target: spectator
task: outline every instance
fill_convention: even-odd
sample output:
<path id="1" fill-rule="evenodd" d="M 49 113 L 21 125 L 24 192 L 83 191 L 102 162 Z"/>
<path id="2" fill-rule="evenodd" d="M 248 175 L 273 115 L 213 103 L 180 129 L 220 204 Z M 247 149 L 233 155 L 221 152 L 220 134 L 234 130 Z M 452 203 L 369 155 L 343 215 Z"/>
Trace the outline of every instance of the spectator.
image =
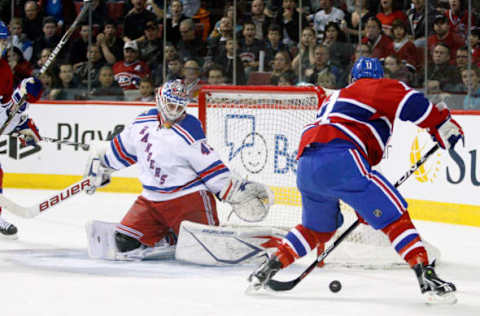
<path id="1" fill-rule="evenodd" d="M 163 50 L 165 54 L 165 59 L 160 61 L 162 63 L 158 63 L 152 70 L 152 78 L 154 85 L 155 86 L 159 86 L 162 84 L 164 75 L 163 72 L 163 61 L 165 64 L 165 69 L 167 72 L 168 68 L 168 64 L 171 60 L 179 58 L 175 47 L 172 43 L 167 42 Z"/>
<path id="2" fill-rule="evenodd" d="M 224 36 L 225 35 L 221 33 L 220 28 L 220 24 L 222 20 L 222 18 L 227 18 L 230 20 L 232 25 L 233 25 L 233 20 L 234 10 L 233 3 L 228 1 L 225 5 L 224 9 L 224 13 L 223 17 L 217 21 L 215 25 L 208 38 L 214 38 L 220 35 Z M 240 6 L 239 7 L 237 3 L 237 13 L 236 20 L 237 24 L 235 27 L 235 32 L 237 33 L 241 31 L 243 22 L 242 12 L 239 10 Z M 232 35 L 230 36 L 233 36 L 233 32 Z M 233 31 L 233 26 L 232 29 Z"/>
<path id="3" fill-rule="evenodd" d="M 433 25 L 433 21 L 435 17 L 435 10 L 431 0 L 428 3 L 426 8 L 425 5 L 425 0 L 412 0 L 412 7 L 407 11 L 407 15 L 411 32 L 413 36 L 414 45 L 417 47 L 426 47 L 426 39 L 427 37 L 425 33 L 425 17 L 426 19 L 425 11 L 427 8 L 428 12 L 428 23 L 427 21 L 428 34 L 432 34 Z"/>
<path id="4" fill-rule="evenodd" d="M 267 33 L 268 29 L 268 26 L 272 23 L 272 19 L 264 14 L 265 5 L 263 0 L 253 0 L 251 3 L 251 9 L 250 14 L 251 14 L 250 18 L 253 24 L 255 24 L 255 29 L 256 33 L 255 35 L 255 39 L 260 40 L 266 40 Z"/>
<path id="5" fill-rule="evenodd" d="M 428 37 L 428 47 L 430 52 L 433 52 L 434 47 L 439 43 L 443 43 L 449 47 L 450 53 L 450 62 L 453 63 L 455 62 L 455 53 L 458 48 L 464 45 L 464 40 L 458 35 L 450 31 L 450 26 L 446 16 L 442 14 L 437 14 L 434 19 L 434 33 Z"/>
<path id="6" fill-rule="evenodd" d="M 283 86 L 292 86 L 295 84 L 295 80 L 294 77 L 289 74 L 283 74 L 279 76 L 271 79 L 271 83 L 272 85 Z"/>
<path id="7" fill-rule="evenodd" d="M 193 58 L 200 59 L 206 56 L 206 45 L 201 39 L 201 38 L 196 36 L 195 31 L 195 25 L 192 19 L 185 19 L 180 23 L 180 27 L 181 39 L 179 42 L 177 47 L 180 58 L 185 61 L 185 60 Z"/>
<path id="8" fill-rule="evenodd" d="M 53 100 L 54 98 L 51 94 L 52 88 L 56 85 L 56 81 L 55 76 L 51 70 L 46 70 L 43 74 L 39 75 L 39 80 L 41 81 L 43 90 L 41 100 Z"/>
<path id="9" fill-rule="evenodd" d="M 250 72 L 258 70 L 259 60 L 259 52 L 265 50 L 265 44 L 263 40 L 259 40 L 255 38 L 256 31 L 255 30 L 255 24 L 251 21 L 246 21 L 243 25 L 243 38 L 240 40 L 238 53 L 244 65 L 244 67 L 247 77 Z"/>
<path id="10" fill-rule="evenodd" d="M 114 79 L 114 76 L 112 68 L 110 65 L 105 65 L 100 69 L 98 79 L 94 82 L 92 94 L 95 99 L 119 100 L 120 101 L 124 99 L 123 89 L 120 88 L 117 83 Z"/>
<path id="11" fill-rule="evenodd" d="M 277 14 L 274 20 L 276 24 L 280 25 L 283 42 L 286 46 L 292 47 L 296 45 L 299 41 L 299 36 L 298 32 L 300 23 L 298 22 L 300 21 L 298 12 L 296 10 L 296 0 L 282 0 L 282 11 Z M 302 13 L 302 25 L 308 25 L 306 19 Z"/>
<path id="12" fill-rule="evenodd" d="M 154 69 L 162 63 L 163 57 L 163 42 L 160 37 L 160 34 L 157 22 L 153 20 L 147 21 L 145 30 L 144 31 L 145 40 L 140 42 L 138 46 L 139 46 L 140 53 L 142 60 L 146 62 L 150 69 Z"/>
<path id="13" fill-rule="evenodd" d="M 438 80 L 427 80 L 427 84 L 428 94 L 429 100 L 434 104 L 442 102 L 444 102 L 450 105 L 455 105 L 455 103 L 447 102 L 450 98 L 448 94 L 441 90 L 440 85 L 440 81 Z"/>
<path id="14" fill-rule="evenodd" d="M 106 63 L 101 53 L 100 49 L 97 45 L 93 44 L 88 48 L 86 55 L 86 61 L 81 63 L 74 69 L 76 77 L 79 79 L 80 83 L 84 88 L 88 86 L 89 74 L 90 72 L 90 81 L 93 82 L 98 79 L 98 75 L 100 70 Z"/>
<path id="15" fill-rule="evenodd" d="M 345 14 L 342 10 L 338 8 L 333 6 L 333 0 L 320 0 L 320 7 L 323 8 L 316 13 L 308 16 L 307 20 L 313 21 L 313 26 L 317 34 L 318 40 L 323 40 L 326 25 L 330 22 L 335 22 L 340 23 L 345 19 Z"/>
<path id="16" fill-rule="evenodd" d="M 398 56 L 394 55 L 390 55 L 385 58 L 384 65 L 385 69 L 389 70 L 390 74 L 389 78 L 390 78 L 402 81 L 410 86 L 415 86 L 415 78 L 412 72 L 408 71 Z"/>
<path id="17" fill-rule="evenodd" d="M 212 65 L 207 72 L 207 83 L 210 85 L 224 85 L 225 83 L 225 79 L 222 68 L 216 65 Z"/>
<path id="18" fill-rule="evenodd" d="M 464 85 L 470 93 L 466 95 L 463 104 L 463 108 L 469 110 L 473 109 L 480 110 L 480 80 L 479 82 L 480 76 L 479 71 L 477 67 L 470 69 L 464 69 L 461 73 L 462 81 Z"/>
<path id="19" fill-rule="evenodd" d="M 480 27 L 474 27 L 476 28 L 472 28 L 470 37 L 470 43 L 472 50 L 472 63 L 473 63 L 480 67 Z"/>
<path id="20" fill-rule="evenodd" d="M 345 79 L 342 74 L 341 70 L 330 62 L 329 48 L 318 43 L 314 50 L 315 57 L 315 61 L 313 65 L 309 68 L 305 70 L 305 81 L 314 85 L 317 81 L 318 75 L 327 72 L 334 74 L 335 78 L 335 87 L 339 88 L 345 86 Z"/>
<path id="21" fill-rule="evenodd" d="M 183 14 L 183 3 L 179 0 L 172 0 L 170 8 L 170 15 L 167 19 L 166 23 L 167 27 L 166 31 L 167 37 L 166 35 L 167 40 L 177 46 L 179 40 L 181 37 L 179 26 L 181 21 L 182 21 L 188 18 Z"/>
<path id="22" fill-rule="evenodd" d="M 393 2 L 393 0 L 381 0 L 380 2 L 379 11 L 376 16 L 381 23 L 383 33 L 388 36 L 392 38 L 392 24 L 394 20 L 398 19 L 406 23 L 407 19 L 406 14 L 397 7 L 399 1 Z"/>
<path id="23" fill-rule="evenodd" d="M 40 9 L 36 1 L 27 1 L 24 6 L 25 17 L 24 22 L 23 29 L 24 27 L 24 32 L 31 41 L 35 41 L 41 38 L 42 36 L 43 17 L 40 13 Z"/>
<path id="24" fill-rule="evenodd" d="M 125 17 L 123 27 L 123 38 L 124 42 L 136 41 L 140 41 L 144 40 L 144 32 L 145 26 L 147 21 L 156 20 L 156 15 L 149 11 L 145 9 L 145 4 L 146 0 L 131 0 L 133 7 L 127 14 Z"/>
<path id="25" fill-rule="evenodd" d="M 459 83 L 461 83 L 460 75 L 456 67 L 449 62 L 450 56 L 450 49 L 445 43 L 439 43 L 434 46 L 432 59 L 432 63 L 429 63 L 428 68 L 428 80 L 436 80 L 440 81 L 440 88 L 444 91 L 455 91 L 457 88 Z"/>
<path id="26" fill-rule="evenodd" d="M 237 85 L 244 85 L 246 82 L 246 77 L 242 62 L 237 53 L 235 63 L 234 62 L 234 48 L 235 46 L 232 38 L 226 40 L 224 49 L 215 57 L 214 62 L 224 69 L 225 78 L 227 83 L 231 84 L 233 83 Z M 233 79 L 234 68 L 234 64 L 235 64 L 236 83 Z"/>
<path id="27" fill-rule="evenodd" d="M 57 28 L 56 20 L 52 17 L 45 17 L 43 23 L 42 31 L 44 35 L 39 39 L 37 39 L 34 43 L 33 56 L 37 56 L 45 48 L 54 48 L 57 44 L 60 39 L 60 37 L 56 34 Z M 61 59 L 64 55 L 64 50 L 61 50 L 57 58 Z"/>
<path id="28" fill-rule="evenodd" d="M 315 32 L 313 28 L 308 26 L 303 29 L 298 47 L 298 51 L 297 55 L 293 59 L 291 65 L 293 70 L 295 74 L 299 75 L 299 66 L 301 66 L 301 73 L 303 74 L 306 69 L 313 65 L 315 60 L 314 51 L 316 44 L 316 37 Z"/>
<path id="29" fill-rule="evenodd" d="M 68 59 L 71 63 L 75 69 L 87 60 L 87 52 L 89 32 L 89 24 L 82 24 L 79 33 L 79 37 L 73 40 L 70 47 L 69 57 Z"/>
<path id="30" fill-rule="evenodd" d="M 392 23 L 393 45 L 394 52 L 396 56 L 398 56 L 402 63 L 403 63 L 414 72 L 421 67 L 422 61 L 418 59 L 417 50 L 414 44 L 408 39 L 407 34 L 405 23 L 403 20 L 397 19 Z"/>
<path id="31" fill-rule="evenodd" d="M 64 0 L 60 1 L 56 0 L 39 0 L 39 5 L 41 9 L 45 16 L 50 16 L 54 18 L 58 27 L 63 27 L 64 25 L 68 25 L 72 24 L 75 18 L 75 8 L 73 0 Z"/>
<path id="32" fill-rule="evenodd" d="M 167 71 L 167 79 L 166 81 L 174 80 L 175 79 L 183 79 L 183 63 L 180 59 L 179 57 L 172 58 L 174 59 L 169 60 L 167 66 L 168 66 Z"/>
<path id="33" fill-rule="evenodd" d="M 279 77 L 283 75 L 287 76 L 291 79 L 289 81 L 296 83 L 296 74 L 291 70 L 291 61 L 289 53 L 286 51 L 279 51 L 275 56 L 272 70 L 271 83 L 274 84 L 278 83 Z"/>
<path id="34" fill-rule="evenodd" d="M 445 15 L 448 19 L 450 30 L 454 33 L 462 37 L 462 38 L 466 38 L 467 34 L 467 28 L 469 21 L 469 17 L 468 10 L 465 6 L 465 1 L 459 0 L 449 0 L 449 8 L 446 12 Z M 476 18 L 474 14 L 471 14 L 472 20 L 470 25 L 476 25 Z"/>
<path id="35" fill-rule="evenodd" d="M 35 66 L 33 72 L 33 76 L 39 77 L 38 76 L 39 72 L 47 60 L 50 55 L 52 51 L 52 49 L 50 48 L 44 48 L 38 56 L 38 61 L 37 59 L 36 68 Z"/>
<path id="36" fill-rule="evenodd" d="M 119 61 L 113 65 L 113 69 L 114 75 L 116 80 L 120 87 L 126 90 L 138 89 L 140 81 L 143 77 L 150 77 L 150 70 L 147 64 L 139 59 L 139 52 L 137 43 L 134 41 L 130 41 L 125 43 L 124 48 L 124 60 Z"/>
<path id="37" fill-rule="evenodd" d="M 198 100 L 198 94 L 200 89 L 202 85 L 207 83 L 200 79 L 200 75 L 201 69 L 198 62 L 194 59 L 190 59 L 185 62 L 183 69 L 184 78 L 184 82 L 186 89 L 187 94 L 190 99 L 194 100 Z"/>
<path id="38" fill-rule="evenodd" d="M 142 78 L 140 82 L 139 88 L 140 96 L 136 101 L 147 102 L 152 102 L 155 100 L 154 97 L 154 86 L 152 80 L 149 78 Z"/>
<path id="39" fill-rule="evenodd" d="M 8 63 L 13 74 L 14 86 L 17 86 L 22 80 L 26 78 L 31 77 L 33 69 L 32 65 L 23 57 L 21 50 L 18 47 L 14 46 L 9 48 L 7 54 Z"/>
<path id="40" fill-rule="evenodd" d="M 364 37 L 364 29 L 367 22 L 370 17 L 374 17 L 375 14 L 367 4 L 367 0 L 354 0 L 354 9 L 351 14 L 347 15 L 345 19 L 345 23 L 342 23 L 341 26 L 342 30 L 349 36 L 349 42 L 358 42 L 358 37 Z"/>
<path id="41" fill-rule="evenodd" d="M 97 35 L 97 42 L 107 63 L 111 65 L 122 59 L 123 55 L 123 48 L 124 42 L 117 37 L 117 26 L 113 20 L 106 20 L 104 25 L 103 32 Z"/>
<path id="42" fill-rule="evenodd" d="M 222 17 L 219 22 L 220 22 L 217 32 L 212 36 L 208 38 L 207 43 L 208 52 L 206 57 L 211 60 L 217 55 L 220 49 L 224 48 L 226 39 L 233 37 L 233 23 L 230 17 Z"/>
<path id="43" fill-rule="evenodd" d="M 365 29 L 366 36 L 362 40 L 363 43 L 368 43 L 372 48 L 372 52 L 371 57 L 382 59 L 394 52 L 393 47 L 393 41 L 387 36 L 382 33 L 381 27 L 381 23 L 376 17 L 372 17 L 368 19 Z"/>
<path id="44" fill-rule="evenodd" d="M 22 24 L 22 20 L 19 18 L 13 18 L 10 23 L 9 28 L 10 29 L 12 45 L 18 47 L 22 53 L 25 60 L 30 61 L 33 53 L 33 43 L 27 37 L 23 32 Z"/>
<path id="45" fill-rule="evenodd" d="M 315 85 L 320 86 L 325 89 L 335 89 L 336 87 L 336 80 L 335 75 L 327 71 L 328 72 L 325 72 L 318 74 L 317 79 Z"/>
<path id="46" fill-rule="evenodd" d="M 52 99 L 63 100 L 73 100 L 79 91 L 75 90 L 81 86 L 78 79 L 74 74 L 73 64 L 66 62 L 59 65 L 58 83 L 51 91 L 50 95 Z"/>
<path id="47" fill-rule="evenodd" d="M 271 70 L 273 65 L 274 57 L 278 52 L 283 50 L 287 50 L 288 48 L 281 40 L 282 36 L 281 35 L 281 29 L 279 25 L 275 24 L 270 24 L 268 29 L 267 40 L 265 44 L 265 61 L 264 70 Z"/>
<path id="48" fill-rule="evenodd" d="M 197 13 L 201 6 L 201 1 L 199 0 L 182 0 L 184 10 L 183 8 L 183 10 L 185 15 L 189 18 L 190 18 L 194 17 Z"/>
<path id="49" fill-rule="evenodd" d="M 455 55 L 456 55 L 456 62 L 455 64 L 457 68 L 460 73 L 465 69 L 468 68 L 468 48 L 467 46 L 463 46 L 459 48 L 458 48 Z"/>
<path id="50" fill-rule="evenodd" d="M 352 56 L 354 52 L 351 44 L 345 41 L 345 34 L 341 31 L 339 23 L 334 22 L 329 22 L 325 28 L 325 35 L 322 44 L 328 47 L 330 56 L 330 61 L 337 66 L 346 65 L 351 61 Z"/>

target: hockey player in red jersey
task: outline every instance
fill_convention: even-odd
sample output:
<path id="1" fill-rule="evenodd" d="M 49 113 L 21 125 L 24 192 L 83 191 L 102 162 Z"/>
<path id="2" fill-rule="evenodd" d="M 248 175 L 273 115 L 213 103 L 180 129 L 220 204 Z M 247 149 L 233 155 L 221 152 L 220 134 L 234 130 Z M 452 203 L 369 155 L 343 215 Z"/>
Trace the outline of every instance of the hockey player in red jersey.
<path id="1" fill-rule="evenodd" d="M 32 120 L 26 116 L 25 112 L 30 102 L 35 102 L 41 96 L 42 85 L 38 79 L 32 77 L 23 80 L 17 89 L 13 90 L 13 75 L 8 63 L 5 58 L 9 35 L 8 29 L 4 22 L 0 20 L 0 104 L 0 128 L 4 125 L 10 114 L 10 110 L 13 105 L 20 101 L 22 95 L 27 94 L 27 99 L 14 116 L 14 117 L 5 129 L 3 134 L 8 134 L 14 132 L 18 134 L 23 145 L 32 145 L 41 139 L 38 130 Z M 17 238 L 17 228 L 12 224 L 6 221 L 0 215 L 0 237 L 15 239 Z M 3 187 L 3 170 L 0 164 L 0 193 L 2 193 Z"/>
<path id="2" fill-rule="evenodd" d="M 386 234 L 395 250 L 409 265 L 417 276 L 421 292 L 426 295 L 428 303 L 456 303 L 455 286 L 440 279 L 435 272 L 433 259 L 428 257 L 421 239 L 408 214 L 406 201 L 392 184 L 382 175 L 371 168 L 379 163 L 393 130 L 394 120 L 409 121 L 422 128 L 426 128 L 438 144 L 444 149 L 453 148 L 458 140 L 463 137 L 463 131 L 444 104 L 433 104 L 421 93 L 396 80 L 383 78 L 383 69 L 377 58 L 360 57 L 352 69 L 352 84 L 332 94 L 324 100 L 317 114 L 315 121 L 304 128 L 298 151 L 297 186 L 302 196 L 302 223 L 291 229 L 282 241 L 276 252 L 249 277 L 253 290 L 265 287 L 274 274 L 329 240 L 343 223 L 343 217 L 339 209 L 339 198 L 353 207 L 366 223 Z"/>

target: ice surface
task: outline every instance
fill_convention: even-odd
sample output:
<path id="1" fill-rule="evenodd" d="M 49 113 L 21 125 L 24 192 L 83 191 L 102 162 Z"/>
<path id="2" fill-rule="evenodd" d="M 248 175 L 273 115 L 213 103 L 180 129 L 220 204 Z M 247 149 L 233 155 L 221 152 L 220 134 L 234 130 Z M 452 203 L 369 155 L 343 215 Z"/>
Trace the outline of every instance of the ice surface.
<path id="1" fill-rule="evenodd" d="M 184 264 L 173 261 L 147 262 L 111 262 L 91 260 L 87 257 L 84 225 L 89 220 L 119 221 L 136 197 L 130 194 L 97 193 L 93 196 L 80 195 L 33 219 L 18 218 L 4 211 L 4 217 L 18 226 L 20 239 L 16 241 L 0 240 L 0 316 L 41 315 L 51 316 L 162 315 L 214 315 L 227 316 L 238 315 L 287 316 L 310 315 L 330 316 L 337 315 L 386 315 L 390 316 L 445 315 L 480 315 L 480 264 L 479 260 L 480 228 L 422 222 L 416 222 L 418 228 L 425 238 L 442 251 L 442 263 L 436 270 L 442 278 L 457 283 L 459 304 L 451 306 L 426 306 L 420 294 L 413 272 L 406 268 L 394 270 L 369 270 L 328 267 L 314 271 L 293 290 L 287 293 L 264 293 L 254 296 L 245 296 L 246 278 L 255 266 L 217 267 L 204 267 Z M 49 191 L 6 189 L 4 194 L 21 205 L 29 206 L 50 195 Z M 310 257 L 278 274 L 278 279 L 290 279 L 295 277 L 314 259 Z M 342 290 L 336 294 L 329 292 L 328 285 L 334 279 L 342 281 Z"/>

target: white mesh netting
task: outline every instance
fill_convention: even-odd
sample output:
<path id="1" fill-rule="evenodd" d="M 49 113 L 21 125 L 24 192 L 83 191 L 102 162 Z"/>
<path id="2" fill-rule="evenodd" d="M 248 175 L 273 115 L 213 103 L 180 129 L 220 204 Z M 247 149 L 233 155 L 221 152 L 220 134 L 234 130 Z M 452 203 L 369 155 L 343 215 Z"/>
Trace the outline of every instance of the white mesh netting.
<path id="1" fill-rule="evenodd" d="M 199 115 L 205 126 L 208 142 L 219 154 L 228 167 L 240 176 L 268 185 L 275 194 L 275 202 L 266 218 L 256 225 L 291 228 L 301 222 L 301 196 L 296 188 L 296 159 L 297 149 L 302 129 L 308 123 L 312 122 L 315 116 L 319 98 L 318 91 L 313 87 L 291 87 L 287 88 L 265 87 L 216 87 L 208 87 L 201 91 L 199 99 Z M 344 266 L 361 266 L 374 268 L 395 266 L 404 263 L 393 249 L 385 235 L 365 225 L 360 225 L 325 261 L 340 263 Z M 217 203 L 221 224 L 249 225 L 234 215 L 228 216 L 231 208 L 224 203 Z M 340 233 L 350 226 L 357 218 L 348 205 L 341 203 L 345 221 Z M 431 247 L 435 257 L 439 257 L 439 252 Z"/>

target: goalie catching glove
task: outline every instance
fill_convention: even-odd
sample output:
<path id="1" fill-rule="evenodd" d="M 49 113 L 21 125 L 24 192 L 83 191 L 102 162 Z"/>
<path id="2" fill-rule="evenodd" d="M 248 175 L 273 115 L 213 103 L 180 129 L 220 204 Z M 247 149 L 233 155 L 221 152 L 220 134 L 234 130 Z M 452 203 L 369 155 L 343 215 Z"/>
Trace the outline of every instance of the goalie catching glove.
<path id="1" fill-rule="evenodd" d="M 220 199 L 231 204 L 233 212 L 244 221 L 251 222 L 258 222 L 262 220 L 267 216 L 269 208 L 274 202 L 274 194 L 267 186 L 257 182 L 232 177 L 224 189 L 223 188 L 219 194 Z"/>
<path id="2" fill-rule="evenodd" d="M 84 174 L 84 178 L 88 177 L 91 179 L 90 183 L 90 187 L 86 188 L 85 191 L 88 194 L 94 194 L 97 188 L 103 187 L 107 185 L 111 182 L 111 175 L 115 170 L 110 168 L 105 165 L 102 159 L 105 153 L 106 149 L 104 148 L 94 148 L 93 152 L 89 158 L 87 164 Z"/>

